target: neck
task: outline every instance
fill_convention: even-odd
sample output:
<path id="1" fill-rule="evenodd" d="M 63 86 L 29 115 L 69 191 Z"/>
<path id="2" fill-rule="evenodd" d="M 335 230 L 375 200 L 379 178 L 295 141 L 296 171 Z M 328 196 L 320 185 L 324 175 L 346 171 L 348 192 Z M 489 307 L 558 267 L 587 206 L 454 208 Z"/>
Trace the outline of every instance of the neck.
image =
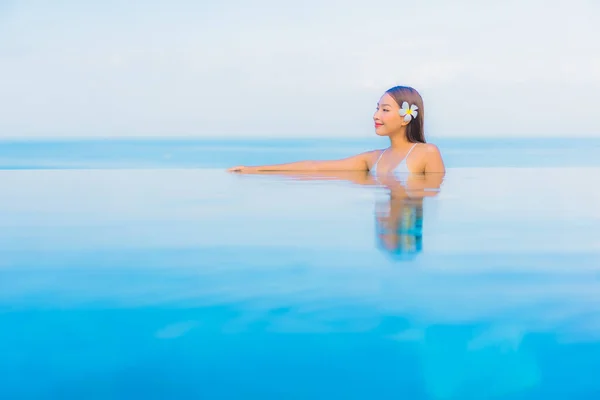
<path id="1" fill-rule="evenodd" d="M 394 135 L 389 136 L 390 142 L 390 146 L 393 150 L 394 149 L 402 150 L 413 144 L 407 140 L 406 136 L 406 132 L 407 131 L 403 130 Z"/>

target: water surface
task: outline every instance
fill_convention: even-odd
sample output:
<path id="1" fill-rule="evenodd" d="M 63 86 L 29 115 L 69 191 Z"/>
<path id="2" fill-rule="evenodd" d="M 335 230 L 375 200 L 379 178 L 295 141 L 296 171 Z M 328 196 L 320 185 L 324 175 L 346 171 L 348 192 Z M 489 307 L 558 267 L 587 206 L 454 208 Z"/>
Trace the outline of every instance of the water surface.
<path id="1" fill-rule="evenodd" d="M 377 184 L 356 175 L 231 175 L 222 170 L 229 165 L 337 156 L 386 145 L 377 141 L 306 141 L 209 141 L 1 142 L 0 256 L 0 398 L 39 399 L 219 398 L 474 399 L 586 399 L 600 396 L 597 372 L 600 367 L 600 167 L 599 141 L 462 141 L 440 143 L 449 170 L 439 189 L 424 190 L 418 179 L 405 187 L 392 180 Z"/>

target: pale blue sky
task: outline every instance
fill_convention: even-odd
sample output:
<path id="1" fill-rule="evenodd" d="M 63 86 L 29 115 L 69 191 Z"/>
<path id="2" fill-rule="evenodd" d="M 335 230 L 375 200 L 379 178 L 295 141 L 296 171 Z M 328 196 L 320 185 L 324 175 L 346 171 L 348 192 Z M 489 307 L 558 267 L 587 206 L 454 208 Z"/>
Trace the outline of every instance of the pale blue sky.
<path id="1" fill-rule="evenodd" d="M 382 91 L 399 83 L 416 87 L 425 99 L 427 135 L 438 137 L 467 136 L 600 136 L 600 122 L 596 108 L 600 101 L 600 30 L 592 23 L 600 18 L 600 2 L 589 0 L 424 1 L 308 0 L 290 2 L 278 0 L 146 1 L 0 1 L 0 138 L 16 137 L 191 136 L 234 137 L 266 136 L 293 137 L 305 136 L 366 137 L 373 134 L 372 113 Z"/>

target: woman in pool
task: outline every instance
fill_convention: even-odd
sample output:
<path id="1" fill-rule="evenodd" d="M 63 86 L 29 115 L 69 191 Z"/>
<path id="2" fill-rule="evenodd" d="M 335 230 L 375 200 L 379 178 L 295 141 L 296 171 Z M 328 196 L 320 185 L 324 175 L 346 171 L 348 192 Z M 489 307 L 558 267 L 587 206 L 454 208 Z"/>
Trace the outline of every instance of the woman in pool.
<path id="1" fill-rule="evenodd" d="M 380 175 L 400 173 L 445 173 L 445 168 L 441 155 L 436 145 L 426 143 L 423 126 L 424 112 L 423 101 L 419 93 L 411 87 L 397 86 L 386 91 L 380 99 L 373 117 L 376 135 L 390 137 L 390 146 L 383 150 L 373 150 L 342 159 L 318 161 L 308 160 L 274 165 L 252 166 L 238 166 L 228 169 L 232 172 L 249 173 L 275 171 L 345 171 L 356 170 L 369 171 L 373 174 Z"/>

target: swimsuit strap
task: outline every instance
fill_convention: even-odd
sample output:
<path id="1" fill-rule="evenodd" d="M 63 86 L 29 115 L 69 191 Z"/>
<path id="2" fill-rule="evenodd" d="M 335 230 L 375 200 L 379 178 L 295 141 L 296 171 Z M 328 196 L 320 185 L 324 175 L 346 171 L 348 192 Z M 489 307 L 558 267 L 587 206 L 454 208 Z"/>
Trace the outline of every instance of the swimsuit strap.
<path id="1" fill-rule="evenodd" d="M 382 157 L 385 152 L 389 149 L 389 147 L 385 149 L 384 149 L 380 154 L 376 161 L 373 165 L 371 169 L 373 170 L 374 169 L 377 167 L 378 163 Z"/>
<path id="2" fill-rule="evenodd" d="M 409 155 L 416 146 L 419 143 L 415 143 L 409 150 L 403 159 L 403 161 L 405 161 Z"/>

